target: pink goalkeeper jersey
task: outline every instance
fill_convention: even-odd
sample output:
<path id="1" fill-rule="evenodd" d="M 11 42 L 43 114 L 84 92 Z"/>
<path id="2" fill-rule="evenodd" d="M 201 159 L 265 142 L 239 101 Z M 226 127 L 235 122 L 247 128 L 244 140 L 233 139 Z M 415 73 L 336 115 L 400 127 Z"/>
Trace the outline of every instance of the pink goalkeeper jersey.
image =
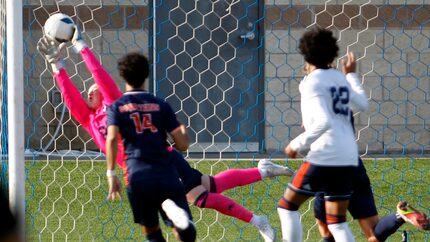
<path id="1" fill-rule="evenodd" d="M 103 105 L 95 111 L 90 109 L 79 91 L 70 79 L 65 69 L 60 69 L 59 73 L 55 75 L 57 82 L 57 84 L 63 96 L 66 105 L 74 118 L 86 129 L 93 139 L 97 146 L 101 149 L 103 153 L 106 153 L 105 147 L 107 131 L 106 122 L 106 107 L 113 103 L 117 99 L 122 96 L 122 93 L 112 78 L 101 65 L 100 63 L 88 47 L 81 50 L 81 55 L 87 67 L 92 74 L 101 94 L 103 98 Z M 121 139 L 118 139 L 118 152 L 116 161 L 120 167 L 124 169 L 124 151 Z"/>

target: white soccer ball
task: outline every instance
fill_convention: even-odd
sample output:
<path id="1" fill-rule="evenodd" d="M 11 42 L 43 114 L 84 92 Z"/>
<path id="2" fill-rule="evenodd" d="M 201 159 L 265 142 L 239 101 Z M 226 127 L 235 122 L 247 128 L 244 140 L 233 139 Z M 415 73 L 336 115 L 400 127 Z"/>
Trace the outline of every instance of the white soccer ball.
<path id="1" fill-rule="evenodd" d="M 71 17 L 65 14 L 61 13 L 57 13 L 55 14 L 50 16 L 46 21 L 44 25 L 44 32 L 47 36 L 60 42 L 65 42 L 70 41 L 73 35 L 74 29 L 74 22 Z"/>

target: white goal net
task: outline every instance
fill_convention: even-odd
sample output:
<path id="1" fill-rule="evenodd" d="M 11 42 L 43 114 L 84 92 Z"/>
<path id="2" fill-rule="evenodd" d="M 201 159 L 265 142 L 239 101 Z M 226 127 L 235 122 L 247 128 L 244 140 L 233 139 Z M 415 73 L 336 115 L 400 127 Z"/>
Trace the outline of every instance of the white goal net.
<path id="1" fill-rule="evenodd" d="M 297 168 L 300 162 L 286 159 L 283 154 L 284 146 L 301 131 L 298 85 L 303 76 L 303 60 L 297 49 L 299 39 L 303 31 L 313 26 L 331 28 L 339 39 L 340 57 L 353 50 L 358 58 L 358 68 L 370 101 L 370 113 L 355 115 L 360 152 L 365 157 L 374 186 L 377 205 L 382 215 L 394 210 L 398 199 L 407 199 L 421 209 L 429 212 L 430 161 L 429 96 L 430 29 L 429 24 L 430 5 L 429 1 L 405 0 L 381 1 L 307 1 L 259 0 L 165 1 L 110 1 L 88 0 L 40 1 L 26 0 L 23 7 L 25 108 L 26 202 L 26 235 L 29 241 L 94 240 L 142 240 L 141 230 L 135 225 L 127 199 L 114 203 L 106 201 L 107 189 L 104 158 L 84 129 L 74 120 L 64 105 L 49 66 L 36 49 L 37 40 L 42 36 L 41 28 L 47 17 L 59 11 L 69 15 L 81 26 L 85 40 L 123 90 L 116 68 L 117 58 L 128 52 L 141 51 L 150 58 L 153 64 L 147 89 L 167 100 L 177 112 L 179 120 L 188 125 L 193 144 L 185 155 L 202 172 L 213 175 L 228 168 L 254 167 L 261 157 L 276 159 L 277 163 Z M 261 237 L 252 226 L 209 210 L 203 210 L 191 206 L 198 231 L 198 241 L 262 241 Z M 288 182 L 288 178 L 279 178 L 228 191 L 226 194 L 256 213 L 267 215 L 279 238 L 281 237 L 276 205 Z M 88 89 L 94 82 L 80 56 L 74 53 L 69 45 L 63 54 L 69 76 L 85 98 Z M 301 210 L 308 241 L 316 241 L 320 239 L 313 217 L 311 202 Z M 430 241 L 430 235 L 408 227 L 416 241 Z M 5 144 L 4 112 L 2 107 L 2 148 Z M 366 241 L 354 224 L 353 229 L 358 241 Z M 6 175 L 6 161 L 2 161 L 2 178 Z M 396 233 L 390 241 L 400 241 L 400 233 Z M 165 230 L 169 240 L 173 240 L 169 231 Z M 3 53 L 0 57 L 0 69 L 3 62 Z M 5 45 L 0 38 L 1 49 Z M 5 88 L 2 80 L 2 93 Z"/>

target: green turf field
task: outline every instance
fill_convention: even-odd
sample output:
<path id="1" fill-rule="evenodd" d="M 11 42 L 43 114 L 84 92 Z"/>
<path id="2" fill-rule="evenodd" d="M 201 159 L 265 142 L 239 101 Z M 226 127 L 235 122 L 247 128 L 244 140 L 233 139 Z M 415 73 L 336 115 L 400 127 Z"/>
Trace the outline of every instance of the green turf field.
<path id="1" fill-rule="evenodd" d="M 133 224 L 133 219 L 125 192 L 123 192 L 123 201 L 113 202 L 106 201 L 107 187 L 104 162 L 72 161 L 62 161 L 52 160 L 27 162 L 26 201 L 27 206 L 26 217 L 26 228 L 28 241 L 109 241 L 128 241 L 142 240 L 141 233 L 137 225 Z M 374 186 L 375 198 L 379 211 L 382 216 L 394 211 L 399 199 L 407 200 L 421 210 L 430 213 L 430 159 L 388 159 L 386 160 L 365 160 L 369 175 Z M 277 202 L 282 195 L 289 178 L 280 177 L 224 192 L 229 196 L 259 215 L 266 214 L 277 233 L 277 239 L 281 239 L 280 227 L 276 210 Z M 198 241 L 262 241 L 256 229 L 245 223 L 217 213 L 212 210 L 200 210 L 191 205 L 193 216 L 198 228 Z M 205 173 L 214 174 L 229 168 L 244 168 L 257 166 L 255 161 L 201 161 L 195 164 L 198 169 Z M 302 206 L 304 230 L 305 241 L 321 241 L 313 219 L 312 202 Z M 410 241 L 430 241 L 430 232 L 425 233 L 417 230 L 412 225 L 406 224 L 401 229 L 407 231 L 410 237 Z M 366 241 L 357 226 L 356 222 L 352 222 L 351 226 L 358 241 Z M 401 233 L 397 232 L 389 241 L 401 241 Z M 299 166 L 299 161 L 291 161 L 287 164 L 295 169 Z M 164 228 L 169 241 L 175 241 L 168 229 Z M 280 160 L 277 164 L 285 164 Z"/>

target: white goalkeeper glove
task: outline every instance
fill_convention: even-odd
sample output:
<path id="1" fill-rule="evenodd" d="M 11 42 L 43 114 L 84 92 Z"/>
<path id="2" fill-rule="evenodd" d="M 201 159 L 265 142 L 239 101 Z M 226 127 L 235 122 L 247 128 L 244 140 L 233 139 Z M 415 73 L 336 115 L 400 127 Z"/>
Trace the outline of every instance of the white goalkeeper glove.
<path id="1" fill-rule="evenodd" d="M 60 55 L 62 50 L 65 46 L 66 43 L 61 43 L 46 36 L 42 36 L 39 40 L 37 44 L 37 48 L 38 50 L 45 58 L 51 65 L 53 72 L 57 74 L 59 73 L 60 69 L 64 68 L 64 64 L 63 60 Z"/>
<path id="2" fill-rule="evenodd" d="M 74 25 L 74 32 L 71 41 L 73 45 L 73 48 L 76 53 L 80 53 L 83 49 L 87 47 L 87 45 L 85 41 L 83 39 L 82 34 L 78 26 L 76 25 Z"/>

